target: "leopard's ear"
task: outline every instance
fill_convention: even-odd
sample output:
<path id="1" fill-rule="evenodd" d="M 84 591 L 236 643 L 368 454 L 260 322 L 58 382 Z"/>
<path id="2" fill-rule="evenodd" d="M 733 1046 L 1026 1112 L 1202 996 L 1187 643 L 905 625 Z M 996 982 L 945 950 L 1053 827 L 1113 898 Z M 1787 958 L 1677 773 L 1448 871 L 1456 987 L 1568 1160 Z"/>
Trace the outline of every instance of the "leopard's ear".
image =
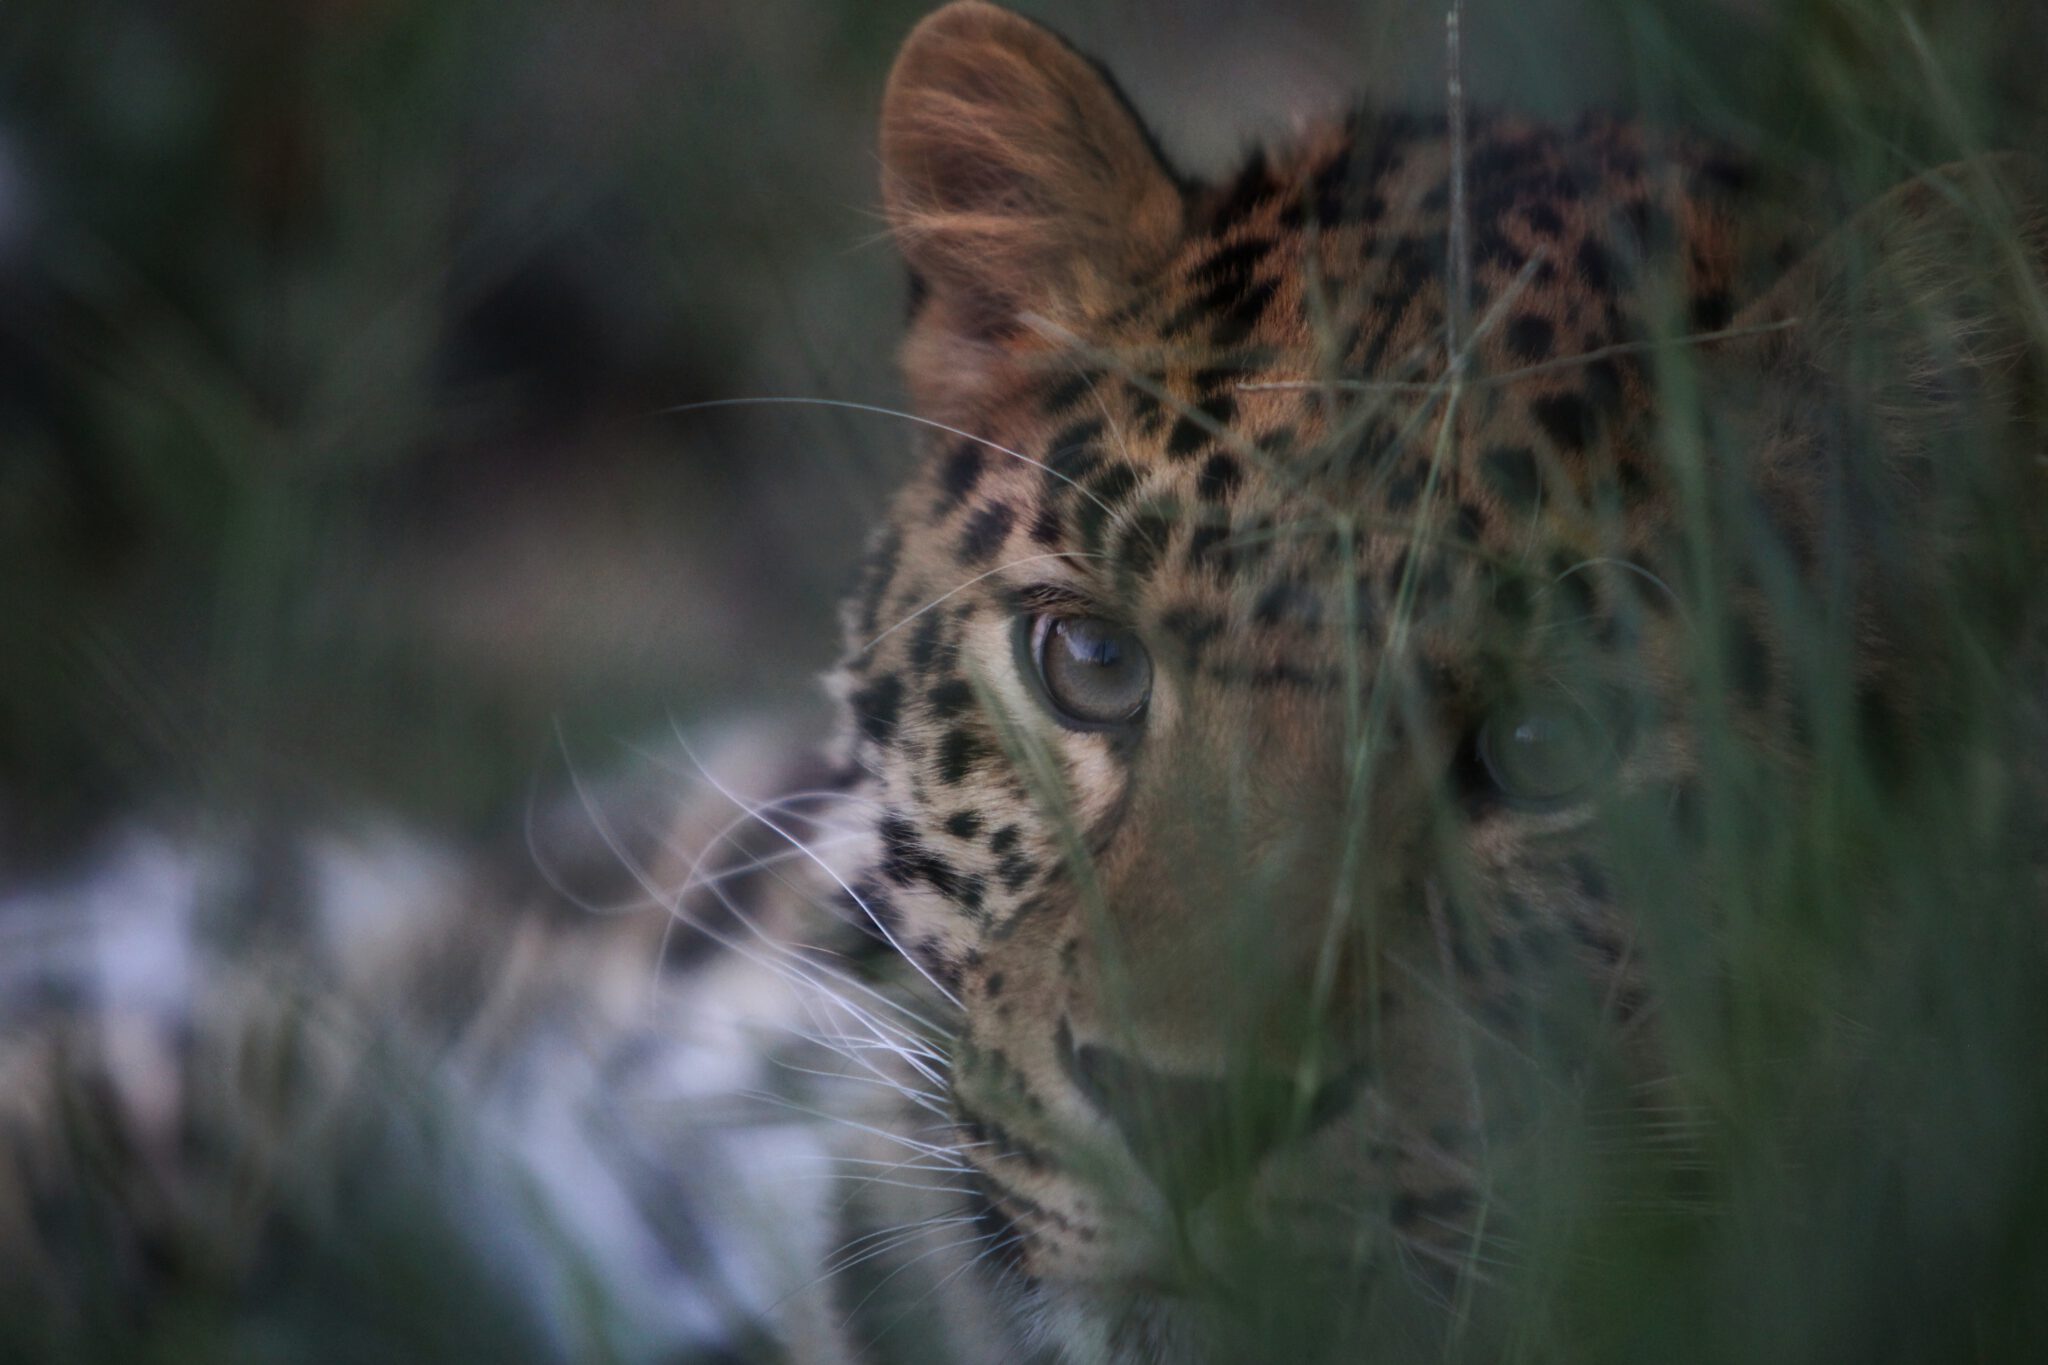
<path id="1" fill-rule="evenodd" d="M 1735 318 L 1735 333 L 1757 333 L 1736 349 L 1795 383 L 1818 378 L 1837 391 L 1853 387 L 1886 408 L 1928 416 L 1944 406 L 1987 400 L 2022 401 L 2048 346 L 2048 169 L 2027 157 L 1998 154 L 1931 170 L 1885 194 L 1826 239 Z"/>
<path id="2" fill-rule="evenodd" d="M 880 135 L 884 198 L 892 230 L 915 277 L 923 330 L 940 329 L 963 347 L 999 347 L 1027 313 L 1076 324 L 1164 256 L 1184 229 L 1185 200 L 1178 181 L 1109 77 L 1043 26 L 995 6 L 960 0 L 927 17 L 907 39 L 887 84 Z"/>
<path id="3" fill-rule="evenodd" d="M 1734 319 L 1733 338 L 1701 348 L 1699 407 L 1714 455 L 1742 496 L 1709 500 L 1707 515 L 1730 517 L 1723 567 L 1745 591 L 1764 591 L 1782 608 L 1782 631 L 1851 629 L 1856 644 L 1859 687 L 1888 675 L 1892 703 L 1910 708 L 1941 704 L 1959 610 L 2039 601 L 2039 567 L 2048 563 L 2048 248 L 2048 181 L 2030 160 L 2000 155 L 1928 171 L 1882 196 L 1824 239 Z M 1978 641 L 1990 658 L 2006 648 Z"/>
<path id="4" fill-rule="evenodd" d="M 1734 319 L 1735 340 L 1708 348 L 1706 406 L 1719 414 L 1748 467 L 1748 478 L 1787 522 L 1816 536 L 1841 510 L 1843 480 L 1859 481 L 1889 507 L 1894 530 L 1934 518 L 1937 492 L 2048 504 L 2048 302 L 2048 178 L 2039 164 L 2019 156 L 1988 156 L 1927 172 L 1883 195 L 1823 241 Z M 1885 518 L 1851 511 L 1848 530 L 1874 542 Z"/>

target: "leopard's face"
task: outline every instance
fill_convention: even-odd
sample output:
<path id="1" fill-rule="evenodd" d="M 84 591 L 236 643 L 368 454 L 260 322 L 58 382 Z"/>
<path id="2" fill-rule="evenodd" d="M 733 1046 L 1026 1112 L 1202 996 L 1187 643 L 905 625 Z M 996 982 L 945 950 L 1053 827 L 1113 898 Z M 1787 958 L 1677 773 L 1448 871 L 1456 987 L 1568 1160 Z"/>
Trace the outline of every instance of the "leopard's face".
<path id="1" fill-rule="evenodd" d="M 1708 148 L 1649 144 L 1630 127 L 1593 121 L 1567 132 L 1485 118 L 1465 130 L 1466 234 L 1454 234 L 1454 136 L 1444 122 L 1354 118 L 1209 188 L 1178 182 L 1096 69 L 1027 20 L 969 3 L 942 10 L 914 35 L 892 80 L 883 135 L 890 207 L 917 282 L 907 363 L 914 399 L 934 431 L 848 609 L 850 747 L 878 812 L 875 858 L 853 892 L 893 944 L 958 1005 L 947 1098 L 988 1245 L 1075 1334 L 1170 1345 L 1181 1310 L 1255 1259 L 1297 1284 L 1354 1286 L 1393 1260 L 1427 1283 L 1476 1258 L 1494 1164 L 1530 1116 L 1525 1091 L 1602 1064 L 1629 1086 L 1665 1075 L 1637 894 L 1613 860 L 1617 837 L 1685 840 L 1699 678 L 1680 475 L 1661 451 L 1659 354 L 1760 374 L 1778 316 L 1744 281 L 1785 251 L 1742 219 L 1746 172 Z M 1766 745 L 1783 719 L 1775 641 L 1734 602 L 1720 631 L 1739 636 L 1731 708 Z M 1782 455 L 1798 434 L 1755 414 L 1759 486 L 1778 489 L 1789 540 L 1806 511 Z"/>
<path id="2" fill-rule="evenodd" d="M 1504 388 L 1474 399 L 1478 462 L 1447 449 L 1441 395 L 1366 400 L 1374 412 L 1321 412 L 1283 383 L 1311 368 L 1282 352 L 1195 391 L 1191 374 L 1168 374 L 1162 400 L 1104 373 L 967 428 L 1018 456 L 960 437 L 908 491 L 855 623 L 848 698 L 881 814 L 878 860 L 860 894 L 901 947 L 959 1000 L 950 1097 L 963 1145 L 1023 1271 L 1046 1280 L 1188 1288 L 1203 1276 L 1201 1238 L 1229 1244 L 1251 1219 L 1327 1270 L 1356 1265 L 1359 1216 L 1378 1212 L 1410 1251 L 1441 1267 L 1457 1262 L 1481 1197 L 1472 1182 L 1485 1119 L 1475 1089 L 1486 1050 L 1528 1047 L 1537 1011 L 1558 1002 L 1623 1040 L 1648 1027 L 1632 924 L 1606 873 L 1597 817 L 1624 800 L 1667 800 L 1687 771 L 1674 611 L 1647 560 L 1662 516 L 1565 515 L 1554 503 L 1589 501 L 1592 463 L 1559 456 L 1529 411 L 1560 392 Z M 1175 406 L 1210 413 L 1217 430 L 1189 437 Z M 1173 269 L 1199 274 L 1214 249 L 1202 244 Z"/>

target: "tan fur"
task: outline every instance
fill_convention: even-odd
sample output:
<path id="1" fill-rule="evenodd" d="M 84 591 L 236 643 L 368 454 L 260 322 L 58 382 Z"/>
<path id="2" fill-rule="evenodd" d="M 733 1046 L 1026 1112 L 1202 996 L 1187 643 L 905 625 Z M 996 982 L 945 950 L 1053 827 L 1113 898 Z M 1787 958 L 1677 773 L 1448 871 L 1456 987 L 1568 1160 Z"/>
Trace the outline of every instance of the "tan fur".
<path id="1" fill-rule="evenodd" d="M 1932 188 L 1908 189 L 1765 291 L 1805 234 L 1722 148 L 1594 117 L 1567 131 L 1490 115 L 1474 124 L 1471 331 L 1450 333 L 1450 139 L 1413 120 L 1322 125 L 1219 188 L 1179 187 L 1113 89 L 1065 45 L 1027 20 L 971 2 L 947 6 L 917 28 L 891 78 L 883 119 L 884 194 L 906 260 L 925 285 L 903 359 L 920 411 L 958 428 L 901 496 L 855 623 L 844 693 L 860 726 L 849 748 L 894 829 L 871 885 L 909 952 L 955 983 L 963 1014 L 951 1096 L 995 1205 L 1020 1228 L 1023 1270 L 1077 1300 L 1172 1271 L 1160 1229 L 1172 1196 L 1119 1103 L 1287 1079 L 1301 1100 L 1350 1072 L 1371 1077 L 1340 1118 L 1234 1170 L 1255 1206 L 1302 1196 L 1393 1206 L 1403 1246 L 1450 1263 L 1470 1248 L 1474 1135 L 1507 1122 L 1517 1029 L 1539 1014 L 1585 1019 L 1639 1084 L 1665 1073 L 1640 926 L 1600 868 L 1593 806 L 1462 808 L 1446 793 L 1505 672 L 1546 677 L 1573 619 L 1565 579 L 1640 635 L 1625 651 L 1587 642 L 1573 667 L 1654 700 L 1605 788 L 1614 800 L 1662 801 L 1694 775 L 1697 635 L 1667 600 L 1688 515 L 1657 412 L 1667 365 L 1707 386 L 1723 429 L 1748 434 L 1756 484 L 1795 539 L 1826 525 L 1815 398 L 1854 406 L 1839 341 L 1865 317 L 1845 286 L 1857 256 L 1895 263 L 1877 307 L 1888 319 L 1959 301 L 1958 230 Z M 1034 698 L 1008 640 L 1022 602 L 1049 589 L 1075 597 L 1146 641 L 1157 672 L 1149 712 L 1128 743 L 1056 722 Z M 1738 725 L 1791 774 L 1798 714 L 1764 596 L 1745 588 L 1732 603 L 1762 651 Z M 1864 675 L 1888 686 L 1906 650 L 1900 617 L 1873 610 L 1861 625 Z M 1389 729 L 1363 782 L 1348 747 L 1350 686 L 1387 705 Z M 1979 374 L 2011 369 L 2020 331 L 1959 323 Z M 1356 653 L 1333 629 L 1354 589 L 1359 612 L 1403 624 Z M 1127 1095 L 1088 1093 L 1077 1058 L 1117 1056 Z M 1526 574 L 1538 626 L 1496 621 L 1497 593 Z M 1313 601 L 1321 624 L 1294 626 L 1259 615 L 1278 592 Z M 1370 832 L 1353 858 L 1348 821 Z"/>

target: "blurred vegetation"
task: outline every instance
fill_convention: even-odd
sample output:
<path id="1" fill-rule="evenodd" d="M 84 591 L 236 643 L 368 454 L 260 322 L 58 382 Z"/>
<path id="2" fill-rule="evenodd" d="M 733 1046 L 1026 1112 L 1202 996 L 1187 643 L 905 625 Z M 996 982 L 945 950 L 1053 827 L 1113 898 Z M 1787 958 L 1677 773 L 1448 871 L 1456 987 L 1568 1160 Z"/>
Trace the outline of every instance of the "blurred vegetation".
<path id="1" fill-rule="evenodd" d="M 830 408 L 668 408 L 769 395 L 897 404 L 889 353 L 901 307 L 898 273 L 875 213 L 872 114 L 894 45 L 925 5 L 896 0 L 550 5 L 534 0 L 25 0 L 0 27 L 0 883 L 53 860 L 126 811 L 374 804 L 449 831 L 486 832 L 510 820 L 556 736 L 597 764 L 645 730 L 798 699 L 837 648 L 832 603 L 911 446 L 900 424 Z M 1836 842 L 1799 843 L 1733 819 L 1719 880 L 1696 890 L 1800 912 L 1735 944 L 1736 1021 L 1695 998 L 1691 1061 L 1717 1099 L 1686 1217 L 1666 1216 L 1671 1171 L 1629 1145 L 1556 1178 L 1560 1199 L 1596 1187 L 1613 1203 L 1550 1229 L 1536 1307 L 1471 1351 L 1497 1359 L 2028 1359 L 2048 1296 L 2039 954 L 2010 949 L 2033 925 L 2039 884 L 1969 812 L 1986 797 L 1966 773 L 1877 811 L 1853 770 L 1815 800 Z M 1842 208 L 1925 166 L 1986 149 L 2048 147 L 2048 7 L 2029 0 L 1728 0 L 1474 0 L 1465 23 L 1471 86 L 1483 101 L 1561 114 L 1594 103 L 1723 131 L 1793 170 L 1824 170 Z M 1022 4 L 1109 60 L 1176 154 L 1214 169 L 1251 133 L 1357 93 L 1439 102 L 1443 5 L 1370 0 L 1156 0 L 1118 5 Z M 1843 926 L 1873 868 L 1896 889 L 1891 908 L 1946 947 L 1912 962 L 1861 963 Z M 2035 737 L 1990 712 L 1954 749 L 1981 755 Z M 1999 708 L 1996 670 L 1975 674 L 1959 705 Z M 1956 934 L 1947 906 L 2000 905 Z"/>
<path id="2" fill-rule="evenodd" d="M 908 448 L 908 431 L 882 418 L 820 409 L 662 410 L 697 401 L 780 395 L 890 403 L 898 276 L 876 216 L 870 123 L 889 56 L 923 5 L 902 0 L 774 0 L 728 7 L 644 1 L 595 8 L 480 0 L 24 0 L 0 34 L 0 574 L 0 867 L 41 860 L 109 814 L 153 801 L 365 800 L 459 829 L 502 819 L 561 727 L 584 759 L 671 716 L 689 725 L 745 698 L 796 696 L 834 647 L 830 603 Z M 1882 5 L 1814 0 L 1778 7 L 1475 2 L 1468 20 L 1472 88 L 1486 101 L 1560 111 L 1595 101 L 1717 123 L 1819 160 L 1934 160 L 1969 145 L 2039 145 L 2031 59 L 2048 50 L 2037 5 L 1920 5 L 1945 89 L 1939 90 Z M 1026 5 L 1111 60 L 1175 152 L 1197 169 L 1218 167 L 1252 134 L 1365 90 L 1397 100 L 1440 100 L 1440 6 L 1431 3 Z"/>
<path id="3" fill-rule="evenodd" d="M 880 502 L 900 439 L 806 414 L 662 417 L 671 404 L 760 393 L 886 394 L 885 329 L 898 310 L 888 253 L 874 248 L 865 113 L 903 17 L 882 6 L 758 6 L 722 16 L 653 3 L 571 11 L 537 3 L 216 3 L 33 5 L 11 11 L 0 67 L 0 535 L 10 587 L 0 608 L 0 757 L 10 858 L 33 855 L 79 823 L 154 797 L 239 801 L 293 791 L 368 799 L 457 824 L 488 820 L 522 789 L 559 716 L 573 735 L 614 737 L 744 690 L 790 690 L 830 657 L 832 586 Z"/>

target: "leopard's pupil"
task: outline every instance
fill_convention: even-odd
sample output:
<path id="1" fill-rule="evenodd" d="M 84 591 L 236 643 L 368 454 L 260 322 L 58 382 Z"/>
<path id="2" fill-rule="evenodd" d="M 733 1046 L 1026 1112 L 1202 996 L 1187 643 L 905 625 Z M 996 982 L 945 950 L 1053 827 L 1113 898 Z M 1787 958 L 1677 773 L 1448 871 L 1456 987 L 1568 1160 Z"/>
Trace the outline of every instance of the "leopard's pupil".
<path id="1" fill-rule="evenodd" d="M 1062 618 L 1040 622 L 1041 642 L 1037 662 L 1048 696 L 1065 719 L 1089 725 L 1116 725 L 1134 720 L 1150 695 L 1151 665 L 1143 645 L 1131 630 L 1097 618 Z"/>
<path id="2" fill-rule="evenodd" d="M 1519 701 L 1501 709 L 1484 725 L 1479 738 L 1481 756 L 1496 787 L 1513 799 L 1539 802 L 1560 800 L 1577 794 L 1600 776 L 1614 748 L 1601 724 L 1584 709 L 1563 696 Z"/>
<path id="3" fill-rule="evenodd" d="M 1072 656 L 1078 661 L 1102 667 L 1114 668 L 1123 656 L 1116 637 L 1091 623 L 1084 622 L 1062 629 L 1060 635 Z"/>

